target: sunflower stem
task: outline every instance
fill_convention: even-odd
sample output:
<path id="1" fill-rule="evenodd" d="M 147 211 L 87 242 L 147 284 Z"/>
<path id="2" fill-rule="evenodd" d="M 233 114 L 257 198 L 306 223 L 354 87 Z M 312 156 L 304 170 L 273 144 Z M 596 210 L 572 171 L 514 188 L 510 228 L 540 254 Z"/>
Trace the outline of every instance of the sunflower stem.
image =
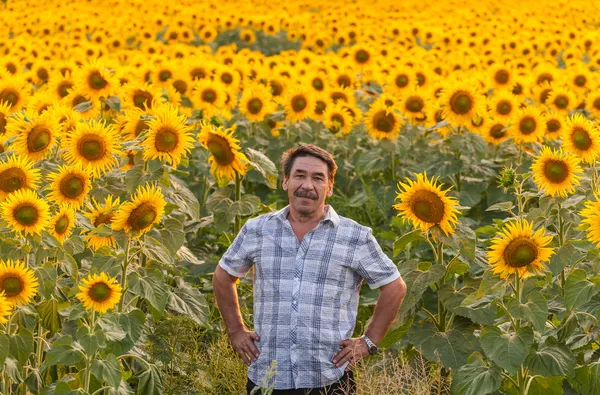
<path id="1" fill-rule="evenodd" d="M 236 202 L 241 200 L 241 178 L 238 172 L 236 170 L 235 175 L 236 175 L 235 184 L 235 200 Z M 241 226 L 240 225 L 240 220 L 239 215 L 235 214 L 234 234 L 236 235 L 238 234 Z"/>
<path id="2" fill-rule="evenodd" d="M 91 378 L 91 362 L 94 356 L 95 355 L 86 355 L 86 372 L 84 380 L 84 390 L 87 395 L 89 393 L 89 389 Z M 91 312 L 90 329 L 90 333 L 94 332 L 96 317 L 96 312 L 94 308 L 92 308 Z"/>
<path id="3" fill-rule="evenodd" d="M 119 302 L 118 311 L 122 313 L 123 306 L 123 302 L 125 297 L 126 287 L 126 278 L 127 270 L 129 262 L 129 256 L 130 250 L 131 240 L 132 239 L 128 238 L 125 255 L 125 258 L 122 265 L 122 269 L 121 284 L 122 294 L 121 298 Z"/>
<path id="4" fill-rule="evenodd" d="M 392 182 L 396 182 L 396 158 L 395 153 L 393 150 L 391 153 L 391 172 Z"/>
<path id="5" fill-rule="evenodd" d="M 560 202 L 558 202 L 557 205 L 558 227 L 558 236 L 559 248 L 563 246 L 565 238 L 564 225 L 564 220 L 561 213 L 562 208 Z M 561 295 L 564 296 L 564 289 L 566 280 L 565 275 L 565 268 L 563 268 L 560 275 L 561 277 Z"/>
<path id="6" fill-rule="evenodd" d="M 37 346 L 36 355 L 37 368 L 40 369 L 42 363 L 43 357 L 44 341 L 42 329 L 41 321 L 42 320 L 38 321 L 38 337 L 39 337 Z"/>

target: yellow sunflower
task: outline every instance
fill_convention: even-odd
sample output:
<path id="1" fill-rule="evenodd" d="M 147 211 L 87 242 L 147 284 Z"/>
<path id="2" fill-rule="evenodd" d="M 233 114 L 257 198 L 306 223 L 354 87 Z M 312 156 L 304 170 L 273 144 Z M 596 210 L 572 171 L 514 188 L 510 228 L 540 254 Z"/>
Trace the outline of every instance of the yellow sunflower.
<path id="1" fill-rule="evenodd" d="M 67 205 L 77 210 L 82 206 L 92 187 L 92 173 L 89 167 L 83 167 L 81 163 L 77 163 L 73 165 L 66 165 L 60 166 L 58 172 L 51 173 L 48 177 L 50 193 L 48 195 L 48 199 L 54 202 L 58 205 Z"/>
<path id="2" fill-rule="evenodd" d="M 514 95 L 509 91 L 504 90 L 502 91 L 495 92 L 494 96 L 488 100 L 488 106 L 490 115 L 494 118 L 500 121 L 507 122 L 509 121 L 518 108 L 518 101 Z"/>
<path id="3" fill-rule="evenodd" d="M 517 144 L 541 141 L 545 128 L 544 120 L 541 112 L 536 106 L 527 106 L 514 114 L 509 131 L 510 135 Z"/>
<path id="4" fill-rule="evenodd" d="M 486 141 L 495 145 L 498 145 L 503 142 L 509 138 L 509 133 L 505 123 L 489 118 L 484 127 L 479 130 L 479 133 Z"/>
<path id="5" fill-rule="evenodd" d="M 600 118 L 600 90 L 597 85 L 596 88 L 591 90 L 586 98 L 586 105 L 585 109 L 590 112 L 591 116 L 596 119 Z"/>
<path id="6" fill-rule="evenodd" d="M 38 281 L 34 272 L 31 268 L 25 266 L 23 262 L 16 262 L 9 260 L 6 261 L 0 260 L 0 291 L 3 291 L 8 302 L 13 306 L 28 304 L 37 293 Z"/>
<path id="7" fill-rule="evenodd" d="M 126 108 L 136 107 L 141 110 L 146 110 L 151 109 L 156 105 L 164 101 L 162 97 L 160 88 L 148 83 L 143 84 L 134 82 L 130 82 L 121 88 L 123 92 L 120 96 L 123 102 L 123 107 Z"/>
<path id="8" fill-rule="evenodd" d="M 203 118 L 209 118 L 218 113 L 224 108 L 227 98 L 227 93 L 224 85 L 218 82 L 205 78 L 194 82 L 193 91 L 190 97 L 195 108 L 203 110 Z"/>
<path id="9" fill-rule="evenodd" d="M 552 113 L 546 114 L 545 123 L 545 127 L 546 125 L 544 136 L 545 139 L 550 141 L 555 140 L 561 136 L 562 130 L 564 122 L 565 117 Z"/>
<path id="10" fill-rule="evenodd" d="M 240 113 L 246 117 L 250 122 L 259 122 L 264 120 L 266 116 L 267 116 L 274 112 L 276 108 L 272 100 L 272 96 L 269 88 L 261 84 L 252 83 L 247 86 L 244 89 L 240 99 L 239 109 Z"/>
<path id="11" fill-rule="evenodd" d="M 367 112 L 365 121 L 367 133 L 373 138 L 380 140 L 385 139 L 393 140 L 397 138 L 401 128 L 405 122 L 395 111 L 397 107 L 387 107 L 384 102 L 377 101 L 372 104 L 368 112 Z"/>
<path id="12" fill-rule="evenodd" d="M 593 122 L 587 119 L 582 114 L 578 113 L 566 119 L 562 134 L 563 149 L 578 156 L 583 163 L 593 163 L 600 153 L 600 132 Z"/>
<path id="13" fill-rule="evenodd" d="M 25 82 L 17 77 L 5 77 L 0 80 L 0 102 L 4 102 L 10 104 L 10 112 L 16 112 L 20 110 L 26 101 L 28 95 L 25 88 Z"/>
<path id="14" fill-rule="evenodd" d="M 569 111 L 575 108 L 578 103 L 575 95 L 571 90 L 564 87 L 555 86 L 551 92 L 549 92 L 547 99 L 545 103 L 550 109 L 559 114 L 564 116 L 568 115 Z"/>
<path id="15" fill-rule="evenodd" d="M 585 201 L 585 208 L 581 210 L 579 214 L 582 218 L 581 224 L 587 225 L 587 239 L 592 243 L 596 244 L 596 247 L 600 248 L 600 191 L 595 191 L 594 194 L 595 200 L 589 200 Z"/>
<path id="16" fill-rule="evenodd" d="M 148 117 L 152 115 L 152 111 L 144 111 L 136 107 L 132 107 L 124 110 L 122 115 L 119 116 L 117 120 L 117 129 L 127 141 L 131 141 L 136 140 L 141 133 L 150 129 L 147 123 Z"/>
<path id="17" fill-rule="evenodd" d="M 291 87 L 281 101 L 286 113 L 286 119 L 293 123 L 301 121 L 307 118 L 311 114 L 315 107 L 314 94 L 309 90 L 299 85 Z"/>
<path id="18" fill-rule="evenodd" d="M 425 93 L 424 89 L 419 88 L 418 85 L 414 87 L 403 91 L 399 98 L 398 107 L 410 123 L 415 124 L 420 124 L 425 120 L 429 105 L 429 96 Z"/>
<path id="19" fill-rule="evenodd" d="M 100 313 L 104 313 L 109 310 L 115 307 L 122 297 L 122 288 L 115 278 L 110 278 L 104 271 L 99 274 L 89 274 L 87 278 L 83 279 L 83 285 L 78 286 L 80 291 L 76 296 L 83 304 L 87 310 L 93 310 Z"/>
<path id="20" fill-rule="evenodd" d="M 557 196 L 565 197 L 570 193 L 575 193 L 575 186 L 580 184 L 579 179 L 583 171 L 579 164 L 579 160 L 575 156 L 565 152 L 562 149 L 554 150 L 549 147 L 545 146 L 540 153 L 535 159 L 531 168 L 533 174 L 533 178 L 539 189 L 544 191 L 548 196 Z"/>
<path id="21" fill-rule="evenodd" d="M 166 205 L 162 191 L 153 184 L 144 186 L 138 187 L 131 201 L 124 202 L 117 210 L 111 224 L 112 229 L 116 231 L 122 230 L 128 233 L 132 233 L 132 236 L 137 238 L 151 229 L 153 224 L 160 222 Z"/>
<path id="22" fill-rule="evenodd" d="M 102 205 L 93 198 L 92 199 L 93 204 L 90 211 L 84 213 L 94 228 L 96 228 L 104 224 L 110 228 L 116 211 L 120 203 L 120 199 L 118 197 L 113 200 L 113 198 L 110 194 L 105 200 Z M 107 236 L 101 236 L 97 234 L 90 233 L 85 236 L 84 240 L 88 246 L 93 250 L 97 250 L 105 246 L 117 248 L 117 244 L 113 235 Z M 87 230 L 81 233 L 88 233 Z"/>
<path id="23" fill-rule="evenodd" d="M 81 163 L 83 167 L 88 167 L 94 177 L 98 177 L 104 174 L 117 164 L 117 160 L 115 156 L 120 154 L 120 143 L 117 132 L 111 125 L 107 125 L 104 120 L 99 121 L 91 120 L 87 122 L 78 122 L 74 132 L 68 135 L 64 146 L 65 150 L 63 157 L 69 164 Z"/>
<path id="24" fill-rule="evenodd" d="M 397 93 L 401 93 L 403 90 L 412 88 L 419 83 L 418 82 L 415 72 L 410 67 L 401 65 L 397 67 L 388 74 L 388 80 L 386 86 L 390 88 Z"/>
<path id="25" fill-rule="evenodd" d="M 8 318 L 12 313 L 12 307 L 10 303 L 8 301 L 4 293 L 4 291 L 0 291 L 0 323 L 4 323 L 3 324 L 8 322 Z"/>
<path id="26" fill-rule="evenodd" d="M 54 217 L 51 218 L 49 225 L 50 232 L 59 242 L 63 243 L 71 234 L 75 226 L 75 210 L 67 206 L 62 206 L 59 210 Z"/>
<path id="27" fill-rule="evenodd" d="M 49 218 L 49 204 L 43 199 L 38 196 L 36 191 L 27 189 L 20 189 L 7 197 L 1 205 L 1 210 L 2 218 L 13 231 L 27 235 L 39 235 L 44 228 L 46 228 Z"/>
<path id="28" fill-rule="evenodd" d="M 8 131 L 6 127 L 7 126 L 8 116 L 11 112 L 10 108 L 11 108 L 10 104 L 7 102 L 0 101 L 0 138 L 5 137 Z"/>
<path id="29" fill-rule="evenodd" d="M 514 274 L 522 278 L 527 278 L 533 274 L 537 274 L 543 271 L 544 267 L 543 263 L 548 261 L 554 252 L 553 248 L 547 246 L 552 240 L 552 236 L 548 236 L 544 235 L 544 229 L 540 229 L 534 233 L 533 228 L 533 223 L 526 220 L 513 220 L 507 224 L 492 241 L 492 245 L 487 254 L 488 261 L 492 266 L 492 271 L 496 274 L 503 278 L 507 278 Z"/>
<path id="30" fill-rule="evenodd" d="M 64 75 L 57 71 L 56 71 L 51 74 L 48 85 L 48 90 L 57 100 L 61 100 L 68 96 L 69 92 L 74 88 L 75 84 L 74 80 L 68 72 Z"/>
<path id="31" fill-rule="evenodd" d="M 181 161 L 182 156 L 188 155 L 193 147 L 194 137 L 192 136 L 191 129 L 187 124 L 187 118 L 183 115 L 179 115 L 177 107 L 167 104 L 162 106 L 157 108 L 153 112 L 154 117 L 147 122 L 149 129 L 145 139 L 142 143 L 144 160 L 155 159 L 167 162 L 175 167 L 178 166 Z"/>
<path id="32" fill-rule="evenodd" d="M 353 120 L 351 114 L 344 108 L 339 104 L 333 104 L 328 106 L 324 114 L 324 124 L 333 134 L 337 134 L 341 131 L 341 135 L 346 135 L 351 132 Z"/>
<path id="33" fill-rule="evenodd" d="M 443 89 L 439 99 L 439 102 L 442 107 L 443 113 L 443 118 L 449 122 L 454 126 L 466 126 L 470 125 L 471 121 L 478 116 L 483 116 L 485 111 L 485 98 L 477 88 L 478 84 L 473 81 L 465 80 L 458 80 Z"/>
<path id="34" fill-rule="evenodd" d="M 28 158 L 35 162 L 45 158 L 52 150 L 57 142 L 56 138 L 60 131 L 60 127 L 51 113 L 47 111 L 39 115 L 33 113 L 26 110 L 13 120 L 7 125 L 7 129 L 11 135 L 17 135 L 16 139 L 11 145 L 20 156 Z"/>
<path id="35" fill-rule="evenodd" d="M 222 127 L 215 128 L 207 122 L 203 122 L 198 137 L 199 141 L 211 154 L 208 160 L 211 165 L 211 173 L 220 184 L 236 178 L 235 174 L 244 175 L 248 170 L 247 165 L 249 161 L 247 157 L 240 151 L 239 140 L 233 137 L 234 129 L 227 129 L 223 130 Z"/>
<path id="36" fill-rule="evenodd" d="M 26 157 L 21 157 L 16 155 L 12 155 L 5 160 L 0 161 L 0 202 L 4 200 L 9 194 L 21 189 L 37 189 L 41 180 L 41 173 L 40 169 L 35 169 L 32 161 Z"/>
<path id="37" fill-rule="evenodd" d="M 89 62 L 76 71 L 74 77 L 77 90 L 83 94 L 92 98 L 98 99 L 102 96 L 106 98 L 112 94 L 118 85 L 117 81 L 114 76 L 114 73 L 110 72 L 101 60 L 96 59 Z"/>
<path id="38" fill-rule="evenodd" d="M 442 185 L 437 182 L 437 178 L 428 179 L 426 173 L 416 174 L 416 181 L 406 178 L 407 184 L 399 182 L 397 199 L 401 201 L 393 207 L 400 212 L 398 215 L 411 222 L 414 226 L 419 228 L 424 232 L 434 225 L 439 225 L 443 232 L 447 235 L 454 234 L 454 228 L 458 222 L 457 213 L 459 213 L 457 208 L 458 204 L 455 198 L 448 195 L 449 189 L 442 191 Z"/>
<path id="39" fill-rule="evenodd" d="M 511 89 L 513 85 L 514 77 L 515 73 L 510 66 L 500 63 L 495 63 L 489 70 L 490 80 L 494 89 Z"/>

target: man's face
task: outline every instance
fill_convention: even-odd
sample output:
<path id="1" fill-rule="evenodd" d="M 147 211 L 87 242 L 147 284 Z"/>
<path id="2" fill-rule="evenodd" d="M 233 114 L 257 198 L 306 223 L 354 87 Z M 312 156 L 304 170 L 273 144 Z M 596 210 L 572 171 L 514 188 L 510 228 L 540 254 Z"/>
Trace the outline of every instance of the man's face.
<path id="1" fill-rule="evenodd" d="M 283 189 L 287 191 L 290 205 L 300 214 L 309 216 L 317 211 L 324 204 L 326 197 L 331 196 L 333 191 L 333 186 L 328 179 L 328 171 L 327 164 L 323 161 L 317 158 L 310 156 L 295 158 L 290 174 L 289 178 L 284 177 L 283 185 Z"/>

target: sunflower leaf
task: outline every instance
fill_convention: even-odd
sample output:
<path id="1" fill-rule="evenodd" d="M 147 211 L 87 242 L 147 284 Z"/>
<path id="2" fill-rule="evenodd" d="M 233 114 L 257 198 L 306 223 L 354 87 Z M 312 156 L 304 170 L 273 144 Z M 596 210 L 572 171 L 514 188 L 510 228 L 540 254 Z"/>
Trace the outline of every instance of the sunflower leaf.
<path id="1" fill-rule="evenodd" d="M 508 311 L 515 318 L 525 320 L 533 324 L 538 331 L 543 332 L 545 328 L 546 321 L 548 317 L 548 306 L 545 297 L 539 292 L 533 292 L 528 294 L 527 299 L 527 303 L 523 304 L 519 303 L 516 299 L 510 299 L 507 304 Z"/>
<path id="2" fill-rule="evenodd" d="M 481 331 L 480 341 L 483 349 L 487 357 L 497 365 L 506 370 L 512 375 L 516 374 L 518 369 L 524 362 L 528 354 L 533 341 L 534 334 L 532 329 L 528 326 L 520 328 L 516 332 L 504 333 L 497 327 L 493 326 L 488 326 Z"/>
<path id="3" fill-rule="evenodd" d="M 538 350 L 532 350 L 527 357 L 525 363 L 533 373 L 543 376 L 572 376 L 576 364 L 575 357 L 566 345 L 557 342 L 554 338 L 550 337 L 545 342 Z"/>
<path id="4" fill-rule="evenodd" d="M 121 381 L 122 372 L 120 363 L 114 354 L 108 354 L 104 360 L 96 359 L 92 360 L 91 369 L 90 367 L 91 372 L 100 382 L 105 381 L 111 386 L 115 389 L 118 389 Z"/>
<path id="5" fill-rule="evenodd" d="M 452 381 L 451 393 L 454 395 L 484 395 L 492 393 L 498 390 L 502 382 L 502 371 L 496 366 L 489 367 L 481 362 L 477 361 L 463 366 L 456 372 Z"/>
<path id="6" fill-rule="evenodd" d="M 592 297 L 598 293 L 598 290 L 593 283 L 587 280 L 586 273 L 583 269 L 575 269 L 570 272 L 565 284 L 565 301 L 569 309 L 572 310 L 590 301 Z"/>
<path id="7" fill-rule="evenodd" d="M 600 362 L 595 362 L 588 365 L 580 366 L 575 369 L 574 378 L 569 380 L 570 383 L 579 394 L 588 395 L 596 395 L 600 394 Z"/>
<path id="8" fill-rule="evenodd" d="M 52 334 L 58 332 L 61 328 L 61 321 L 60 316 L 58 313 L 58 301 L 53 298 L 48 300 L 41 303 L 37 306 L 37 310 L 40 317 L 41 323 L 44 328 L 49 330 Z"/>

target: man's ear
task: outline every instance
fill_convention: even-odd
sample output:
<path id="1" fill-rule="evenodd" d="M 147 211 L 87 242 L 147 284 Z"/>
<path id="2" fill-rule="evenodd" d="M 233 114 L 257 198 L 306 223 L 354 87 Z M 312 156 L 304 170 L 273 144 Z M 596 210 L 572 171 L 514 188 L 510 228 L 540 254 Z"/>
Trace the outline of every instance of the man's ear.
<path id="1" fill-rule="evenodd" d="M 288 178 L 284 176 L 282 184 L 282 187 L 284 191 L 287 191 L 288 187 Z"/>
<path id="2" fill-rule="evenodd" d="M 331 184 L 330 184 L 327 194 L 328 197 L 332 196 L 333 192 L 333 185 L 334 187 L 333 183 Z"/>

